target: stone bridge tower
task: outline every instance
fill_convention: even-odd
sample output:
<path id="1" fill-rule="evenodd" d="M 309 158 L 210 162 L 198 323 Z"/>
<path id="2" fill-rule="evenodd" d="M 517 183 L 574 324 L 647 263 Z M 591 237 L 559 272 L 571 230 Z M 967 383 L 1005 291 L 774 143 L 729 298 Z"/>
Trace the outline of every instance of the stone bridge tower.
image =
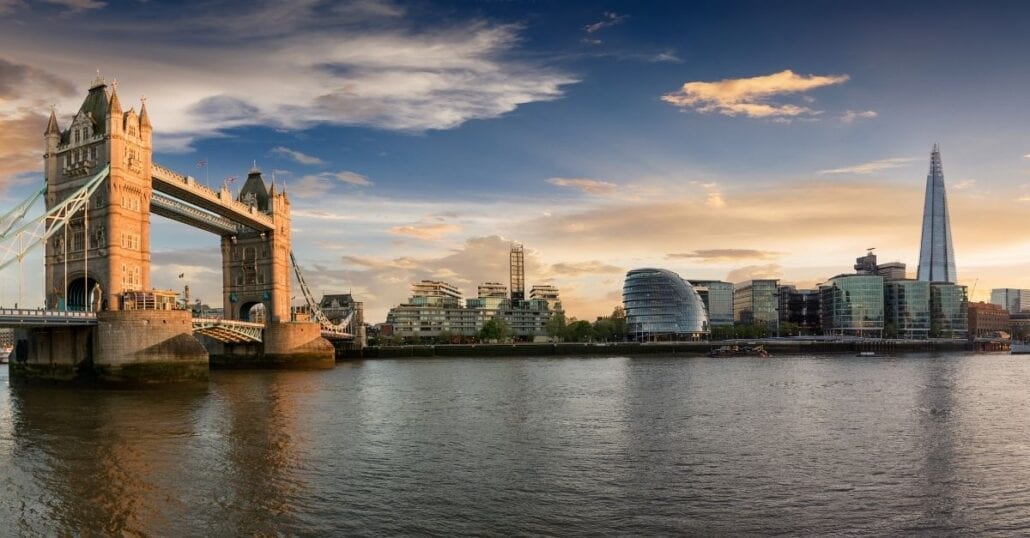
<path id="1" fill-rule="evenodd" d="M 152 128 L 144 102 L 138 115 L 134 109 L 123 111 L 115 87 L 110 87 L 98 76 L 68 128 L 62 131 L 52 110 L 46 132 L 45 174 L 47 182 L 46 203 L 48 210 L 63 201 L 106 165 L 110 164 L 110 175 L 89 200 L 86 210 L 72 220 L 65 233 L 59 232 L 47 242 L 45 252 L 46 308 L 77 310 L 120 310 L 120 296 L 124 291 L 150 289 L 150 202 L 152 195 Z"/>
<path id="2" fill-rule="evenodd" d="M 249 321 L 264 321 L 268 323 L 289 322 L 291 318 L 290 305 L 290 292 L 291 268 L 289 256 L 291 247 L 290 204 L 285 192 L 278 191 L 274 182 L 269 189 L 264 182 L 261 172 L 255 165 L 250 171 L 239 196 L 239 200 L 270 216 L 274 224 L 274 230 L 269 232 L 248 231 L 222 238 L 223 278 L 223 300 L 225 319 Z M 255 309 L 259 305 L 264 307 Z"/>

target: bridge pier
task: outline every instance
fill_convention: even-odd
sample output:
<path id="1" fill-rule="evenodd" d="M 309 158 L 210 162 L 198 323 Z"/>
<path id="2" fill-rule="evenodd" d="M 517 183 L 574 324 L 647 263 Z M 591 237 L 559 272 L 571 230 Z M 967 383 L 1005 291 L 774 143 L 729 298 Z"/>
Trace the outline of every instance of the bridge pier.
<path id="1" fill-rule="evenodd" d="M 189 311 L 152 311 L 115 311 L 98 313 L 96 326 L 43 327 L 19 330 L 16 337 L 17 342 L 10 369 L 12 378 L 25 381 L 111 384 L 116 385 L 143 385 L 206 380 L 208 375 L 208 353 L 192 334 L 192 320 Z"/>
<path id="2" fill-rule="evenodd" d="M 321 337 L 321 327 L 317 323 L 297 322 L 270 322 L 265 328 L 262 343 L 223 343 L 208 337 L 200 338 L 209 353 L 211 368 L 234 369 L 332 369 L 335 365 L 335 350 L 330 342 Z"/>

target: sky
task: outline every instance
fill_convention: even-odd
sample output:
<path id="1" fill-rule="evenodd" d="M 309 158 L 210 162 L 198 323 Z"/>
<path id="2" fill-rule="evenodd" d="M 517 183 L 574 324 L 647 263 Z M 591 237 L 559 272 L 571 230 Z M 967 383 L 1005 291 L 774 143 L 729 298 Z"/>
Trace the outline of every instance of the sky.
<path id="1" fill-rule="evenodd" d="M 990 288 L 1030 286 L 1030 114 L 1026 90 L 1030 85 L 1030 5 L 1025 3 L 726 1 L 700 2 L 393 1 L 195 2 L 76 0 L 0 0 L 0 210 L 12 207 L 42 182 L 42 135 L 51 103 L 65 128 L 98 72 L 114 81 L 126 109 L 145 95 L 155 132 L 154 161 L 217 186 L 228 176 L 244 176 L 253 163 L 286 187 L 292 204 L 294 249 L 315 294 L 350 292 L 365 303 L 367 321 L 384 321 L 387 311 L 410 295 L 410 283 L 426 278 L 447 280 L 473 296 L 480 281 L 507 282 L 510 241 L 526 244 L 528 284 L 556 284 L 569 315 L 590 320 L 618 306 L 625 271 L 644 266 L 669 268 L 686 278 L 741 280 L 772 277 L 807 288 L 852 268 L 855 258 L 874 246 L 882 261 L 903 261 L 913 277 L 918 260 L 921 209 L 931 146 L 941 143 L 960 283 L 969 285 L 973 300 L 988 299 Z M 204 302 L 220 303 L 220 256 L 217 237 L 155 216 L 152 220 L 153 286 L 178 289 L 187 283 Z M 24 281 L 21 304 L 42 303 L 41 257 L 26 258 L 23 280 L 15 267 L 0 273 L 0 303 L 10 304 Z"/>

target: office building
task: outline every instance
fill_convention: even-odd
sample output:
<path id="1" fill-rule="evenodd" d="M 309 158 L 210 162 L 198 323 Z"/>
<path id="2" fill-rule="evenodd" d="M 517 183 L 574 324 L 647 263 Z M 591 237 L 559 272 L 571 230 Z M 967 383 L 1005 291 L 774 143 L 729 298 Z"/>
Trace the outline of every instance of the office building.
<path id="1" fill-rule="evenodd" d="M 929 335 L 933 338 L 966 338 L 968 333 L 968 303 L 966 286 L 943 282 L 930 282 L 931 331 Z"/>
<path id="2" fill-rule="evenodd" d="M 884 337 L 889 338 L 912 339 L 925 339 L 929 337 L 930 329 L 930 286 L 928 282 L 909 279 L 903 280 L 888 280 L 884 282 L 885 304 L 885 322 Z"/>
<path id="3" fill-rule="evenodd" d="M 734 320 L 738 323 L 749 325 L 766 325 L 774 334 L 779 320 L 778 309 L 779 298 L 778 289 L 778 281 L 773 279 L 749 280 L 734 285 Z"/>
<path id="4" fill-rule="evenodd" d="M 837 275 L 820 286 L 821 298 L 821 324 L 823 333 L 828 335 L 873 338 L 882 338 L 884 326 L 884 278 L 878 275 Z"/>
<path id="5" fill-rule="evenodd" d="M 545 301 L 552 309 L 556 306 L 560 306 L 559 289 L 552 285 L 534 285 L 530 292 L 530 300 Z"/>
<path id="6" fill-rule="evenodd" d="M 419 282 L 412 284 L 412 295 L 410 304 L 424 306 L 439 306 L 452 307 L 461 305 L 462 295 L 461 291 L 456 287 L 448 283 L 441 281 L 423 280 Z"/>
<path id="7" fill-rule="evenodd" d="M 957 281 L 955 262 L 949 212 L 946 194 L 940 153 L 938 145 L 934 144 L 931 154 L 930 169 L 927 177 L 924 206 L 920 254 L 917 279 L 923 281 L 953 283 Z"/>
<path id="8" fill-rule="evenodd" d="M 856 274 L 865 274 L 880 275 L 886 280 L 902 280 L 906 278 L 906 264 L 898 261 L 889 262 L 882 264 L 877 264 L 877 257 L 872 248 L 869 248 L 865 256 L 857 258 L 854 267 Z"/>
<path id="9" fill-rule="evenodd" d="M 638 341 L 681 340 L 698 340 L 706 338 L 709 333 L 708 318 L 701 298 L 689 283 L 673 272 L 665 269 L 641 268 L 627 272 L 623 290 L 623 299 L 627 320 L 627 328 L 630 339 Z"/>
<path id="10" fill-rule="evenodd" d="M 968 328 L 969 336 L 973 338 L 989 338 L 1002 337 L 1009 334 L 1011 322 L 1009 313 L 1006 309 L 999 305 L 991 303 L 978 302 L 969 304 L 968 311 Z"/>
<path id="11" fill-rule="evenodd" d="M 998 305 L 1004 308 L 1011 314 L 1017 314 L 1023 312 L 1030 311 L 1030 290 L 1007 288 L 992 289 L 991 296 L 991 303 Z"/>
<path id="12" fill-rule="evenodd" d="M 732 325 L 734 321 L 733 299 L 734 295 L 734 288 L 732 283 L 713 280 L 693 280 L 687 280 L 702 299 L 711 326 L 722 325 Z"/>
<path id="13" fill-rule="evenodd" d="M 819 290 L 805 289 L 798 289 L 792 285 L 781 285 L 778 289 L 778 311 L 780 326 L 780 336 L 795 336 L 820 334 L 821 300 L 821 294 Z M 791 334 L 783 334 L 787 332 L 783 328 L 785 323 L 793 325 Z"/>

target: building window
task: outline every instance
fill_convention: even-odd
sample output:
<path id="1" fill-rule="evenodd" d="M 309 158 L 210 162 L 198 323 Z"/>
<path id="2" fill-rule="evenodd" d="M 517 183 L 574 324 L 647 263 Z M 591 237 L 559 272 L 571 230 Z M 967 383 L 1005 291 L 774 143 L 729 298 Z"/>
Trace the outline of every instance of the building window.
<path id="1" fill-rule="evenodd" d="M 79 143 L 81 141 L 79 129 L 74 129 L 74 141 L 75 143 Z"/>
<path id="2" fill-rule="evenodd" d="M 90 157 L 93 161 L 97 159 L 97 149 L 95 146 L 90 148 Z"/>

